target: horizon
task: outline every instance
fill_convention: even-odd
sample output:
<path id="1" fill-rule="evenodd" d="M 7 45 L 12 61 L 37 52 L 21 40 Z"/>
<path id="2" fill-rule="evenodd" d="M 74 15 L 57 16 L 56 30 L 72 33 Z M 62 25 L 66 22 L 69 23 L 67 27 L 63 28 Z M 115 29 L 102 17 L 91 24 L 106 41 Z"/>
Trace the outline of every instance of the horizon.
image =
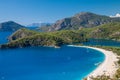
<path id="1" fill-rule="evenodd" d="M 8 21 L 14 21 L 23 25 L 28 25 L 34 23 L 53 23 L 58 20 L 61 19 L 68 17 L 70 17 L 78 13 L 83 12 L 91 12 L 97 14 L 109 16 L 113 16 L 118 13 L 120 13 L 120 8 L 119 4 L 120 2 L 119 0 L 113 1 L 115 0 L 92 0 L 94 1 L 87 0 L 81 1 L 83 0 L 70 0 L 68 3 L 68 0 L 60 0 L 62 1 L 56 0 L 24 0 L 11 0 L 13 1 L 7 0 L 1 0 L 0 3 L 0 11 L 1 9 L 0 15 L 1 13 L 0 23 Z"/>

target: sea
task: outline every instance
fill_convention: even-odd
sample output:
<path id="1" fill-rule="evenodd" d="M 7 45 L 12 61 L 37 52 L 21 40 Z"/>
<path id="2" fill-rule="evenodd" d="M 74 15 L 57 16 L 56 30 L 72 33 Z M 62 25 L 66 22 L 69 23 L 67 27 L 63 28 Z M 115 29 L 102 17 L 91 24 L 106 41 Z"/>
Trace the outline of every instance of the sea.
<path id="1" fill-rule="evenodd" d="M 105 60 L 105 56 L 102 52 L 92 49 L 79 47 L 67 45 L 63 45 L 61 48 L 45 47 L 40 47 L 42 46 L 36 47 L 17 48 L 13 49 L 0 49 L 0 80 L 81 80 L 89 74 L 98 67 L 100 63 L 101 63 Z M 8 42 L 8 36 L 12 34 L 12 32 L 0 32 L 0 44 L 3 44 Z M 106 45 L 108 45 L 109 41 L 107 41 L 108 43 L 106 44 L 106 40 L 105 42 L 105 46 Z M 114 46 L 112 45 L 114 44 L 110 44 L 110 46 Z M 115 43 L 119 43 L 114 41 L 113 41 Z M 103 42 L 101 43 L 104 43 L 104 39 Z M 88 43 L 91 44 L 92 42 Z M 99 43 L 98 41 L 97 45 Z M 88 44 L 87 42 L 86 45 Z M 110 42 L 111 43 L 111 40 Z"/>

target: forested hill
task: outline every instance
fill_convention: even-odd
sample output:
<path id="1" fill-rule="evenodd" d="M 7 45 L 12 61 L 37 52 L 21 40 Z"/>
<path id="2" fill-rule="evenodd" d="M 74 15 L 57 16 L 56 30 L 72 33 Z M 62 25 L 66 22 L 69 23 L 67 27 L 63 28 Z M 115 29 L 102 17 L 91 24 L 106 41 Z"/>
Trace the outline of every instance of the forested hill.
<path id="1" fill-rule="evenodd" d="M 10 42 L 6 44 L 1 45 L 0 47 L 3 48 L 13 48 L 20 47 L 35 46 L 54 46 L 52 47 L 60 46 L 64 44 L 69 44 L 78 43 L 86 41 L 86 39 L 84 35 L 80 35 L 77 31 L 69 30 L 57 31 L 53 32 L 49 32 L 45 33 L 37 32 L 25 29 L 21 29 L 17 31 L 9 37 Z"/>
<path id="2" fill-rule="evenodd" d="M 103 24 L 103 25 L 91 28 L 82 28 L 79 30 L 65 30 L 49 32 L 36 32 L 31 30 L 25 29 L 21 29 L 17 31 L 9 37 L 10 42 L 7 44 L 1 45 L 1 48 L 12 48 L 19 47 L 36 46 L 60 46 L 64 44 L 68 44 L 79 43 L 86 41 L 91 38 L 102 39 L 110 39 L 120 41 L 120 22 L 111 22 L 113 23 Z"/>
<path id="3" fill-rule="evenodd" d="M 79 31 L 78 29 L 79 33 L 85 34 L 84 35 L 88 38 L 101 39 L 108 39 L 120 41 L 120 22 L 112 22 L 110 23 L 101 25 L 96 27 L 90 28 L 81 28 Z"/>

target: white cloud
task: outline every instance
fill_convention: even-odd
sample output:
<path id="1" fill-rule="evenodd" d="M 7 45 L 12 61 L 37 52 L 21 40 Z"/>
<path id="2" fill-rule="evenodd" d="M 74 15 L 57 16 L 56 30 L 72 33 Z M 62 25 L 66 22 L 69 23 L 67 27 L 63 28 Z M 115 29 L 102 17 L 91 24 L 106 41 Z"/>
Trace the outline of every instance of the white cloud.
<path id="1" fill-rule="evenodd" d="M 114 16 L 109 16 L 112 17 L 120 17 L 120 14 L 118 13 Z"/>

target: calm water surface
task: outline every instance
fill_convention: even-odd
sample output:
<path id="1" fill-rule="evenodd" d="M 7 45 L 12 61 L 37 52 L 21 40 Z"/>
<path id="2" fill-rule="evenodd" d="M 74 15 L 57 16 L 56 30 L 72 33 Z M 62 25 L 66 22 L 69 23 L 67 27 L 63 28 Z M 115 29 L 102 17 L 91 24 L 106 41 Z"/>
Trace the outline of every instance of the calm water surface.
<path id="1" fill-rule="evenodd" d="M 115 46 L 120 47 L 120 42 L 111 40 L 99 39 L 90 39 L 90 41 L 89 42 L 85 42 L 82 44 L 87 45 L 95 45 L 108 46 Z"/>
<path id="2" fill-rule="evenodd" d="M 84 48 L 74 47 L 68 46 L 64 46 L 58 49 L 47 47 L 33 47 L 17 49 L 0 50 L 0 78 L 6 80 L 79 80 L 81 79 L 88 74 L 97 67 L 95 64 L 101 62 L 103 62 L 104 58 L 104 56 L 101 52 L 90 49 Z"/>
<path id="3" fill-rule="evenodd" d="M 1 31 L 0 34 L 0 44 L 7 43 L 8 41 L 8 36 L 12 34 L 14 32 L 7 32 Z"/>
<path id="4" fill-rule="evenodd" d="M 83 48 L 70 46 L 62 46 L 62 47 L 57 49 L 49 47 L 32 47 L 22 48 L 12 49 L 0 50 L 0 80 L 80 80 L 91 72 L 96 68 L 97 68 L 97 65 L 94 64 L 96 64 L 104 61 L 105 56 L 100 52 L 92 49 Z M 2 43 L 6 43 L 7 41 L 6 39 L 11 32 L 0 32 L 0 44 Z M 109 43 L 109 41 L 107 41 L 108 43 L 101 41 L 102 43 L 99 44 L 103 44 L 108 45 Z M 96 43 L 97 42 L 93 42 L 92 44 Z M 113 45 L 111 44 L 110 44 L 111 46 Z"/>

